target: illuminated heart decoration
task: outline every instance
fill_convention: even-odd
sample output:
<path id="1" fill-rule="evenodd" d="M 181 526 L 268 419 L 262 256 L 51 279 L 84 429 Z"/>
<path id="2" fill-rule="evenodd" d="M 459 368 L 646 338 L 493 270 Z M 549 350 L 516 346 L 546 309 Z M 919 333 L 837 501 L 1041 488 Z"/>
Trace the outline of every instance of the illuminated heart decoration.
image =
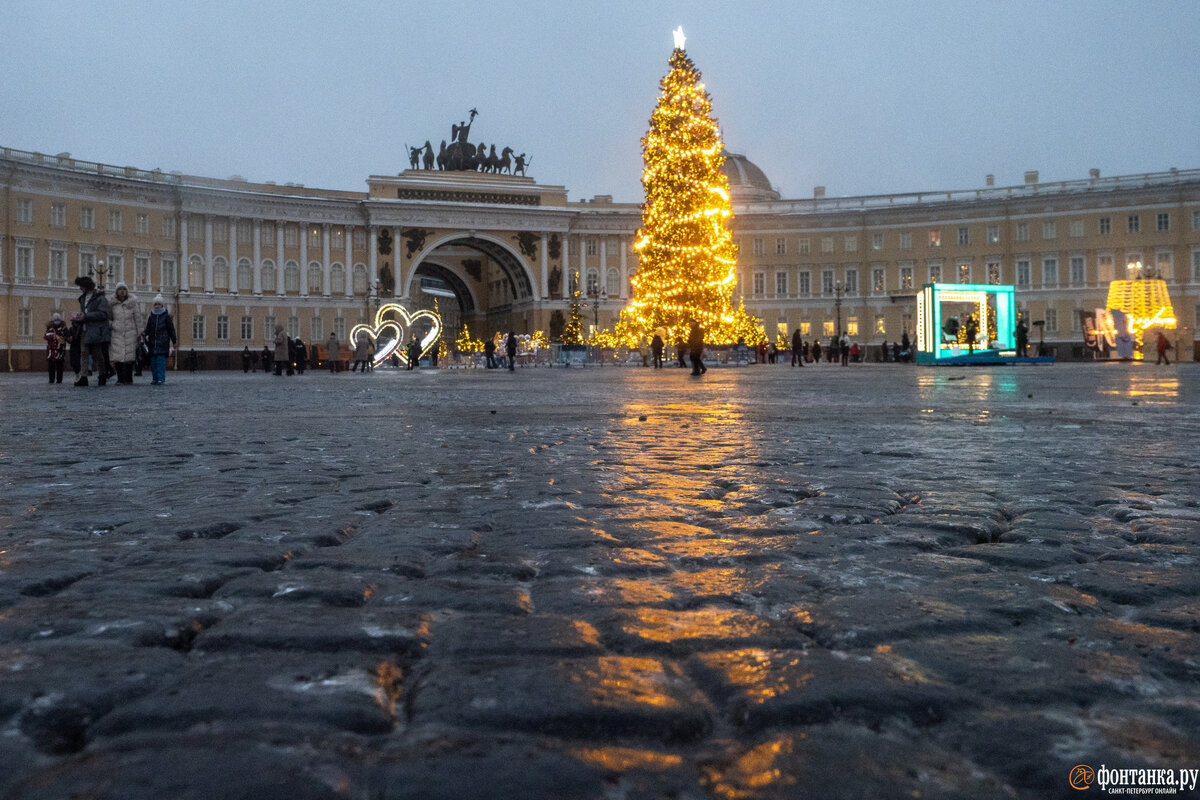
<path id="1" fill-rule="evenodd" d="M 373 327 L 363 324 L 355 325 L 350 332 L 351 348 L 357 345 L 360 333 L 366 333 L 375 344 L 376 349 L 373 358 L 373 364 L 378 365 L 382 364 L 397 350 L 403 346 L 407 335 L 413 328 L 413 323 L 422 320 L 428 320 L 431 326 L 429 332 L 418 342 L 421 348 L 420 356 L 426 355 L 440 337 L 442 326 L 440 317 L 432 311 L 424 310 L 411 314 L 403 306 L 393 303 L 383 304 L 378 310 Z"/>

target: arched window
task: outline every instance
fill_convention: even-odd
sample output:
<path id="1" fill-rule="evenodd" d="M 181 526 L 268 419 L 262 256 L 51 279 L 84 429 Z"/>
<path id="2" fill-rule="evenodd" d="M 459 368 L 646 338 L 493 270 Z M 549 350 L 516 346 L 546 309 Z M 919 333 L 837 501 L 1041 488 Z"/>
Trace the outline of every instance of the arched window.
<path id="1" fill-rule="evenodd" d="M 618 297 L 620 290 L 620 283 L 618 269 L 609 267 L 607 271 L 606 280 L 606 292 L 609 297 Z"/>
<path id="2" fill-rule="evenodd" d="M 249 293 L 253 291 L 253 269 L 250 260 L 246 258 L 241 258 L 238 263 L 237 287 L 239 292 Z"/>
<path id="3" fill-rule="evenodd" d="M 286 293 L 299 293 L 300 287 L 300 269 L 297 262 L 290 260 L 285 264 L 284 275 L 284 288 Z"/>
<path id="4" fill-rule="evenodd" d="M 313 261 L 308 264 L 307 279 L 307 286 L 308 294 L 313 295 L 321 295 L 323 288 L 323 271 L 321 265 L 317 262 Z"/>
<path id="5" fill-rule="evenodd" d="M 213 263 L 213 287 L 214 291 L 228 291 L 229 287 L 229 269 L 226 260 L 222 257 L 216 257 Z"/>
<path id="6" fill-rule="evenodd" d="M 205 272 L 203 259 L 198 255 L 194 255 L 190 257 L 188 264 L 188 275 L 189 289 L 193 291 L 204 290 L 205 286 Z"/>
<path id="7" fill-rule="evenodd" d="M 593 268 L 589 268 L 586 277 L 586 295 L 592 297 L 599 295 L 599 274 L 597 269 Z"/>
<path id="8" fill-rule="evenodd" d="M 339 263 L 334 263 L 331 267 L 331 294 L 334 296 L 340 296 L 345 294 L 346 284 L 345 268 Z"/>
<path id="9" fill-rule="evenodd" d="M 275 293 L 277 289 L 276 276 L 276 268 L 273 260 L 263 260 L 261 268 L 261 283 L 263 293 Z"/>
<path id="10" fill-rule="evenodd" d="M 356 263 L 353 269 L 353 291 L 355 295 L 364 296 L 368 294 L 368 274 L 366 265 L 360 263 Z"/>

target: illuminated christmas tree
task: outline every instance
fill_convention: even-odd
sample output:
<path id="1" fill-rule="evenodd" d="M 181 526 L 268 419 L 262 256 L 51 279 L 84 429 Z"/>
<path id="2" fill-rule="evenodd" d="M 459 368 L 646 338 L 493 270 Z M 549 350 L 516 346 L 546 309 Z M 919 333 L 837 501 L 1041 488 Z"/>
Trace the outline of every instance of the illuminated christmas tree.
<path id="1" fill-rule="evenodd" d="M 577 287 L 573 290 L 570 305 L 570 313 L 563 330 L 562 341 L 563 345 L 578 345 L 584 343 L 581 321 L 580 291 Z"/>
<path id="2" fill-rule="evenodd" d="M 698 321 L 709 343 L 757 342 L 765 337 L 760 322 L 739 306 L 735 309 L 731 302 L 736 282 L 736 249 L 729 226 L 732 215 L 728 181 L 720 169 L 724 159 L 717 122 L 711 113 L 711 102 L 697 69 L 684 50 L 682 31 L 676 31 L 676 47 L 670 59 L 670 72 L 661 80 L 661 95 L 650 120 L 650 129 L 642 140 L 645 167 L 642 181 L 645 193 L 642 223 L 635 246 L 639 253 L 639 268 L 632 280 L 633 299 L 621 313 L 616 335 L 629 344 L 652 337 L 658 328 L 667 328 L 667 341 L 687 336 L 690 320 Z"/>

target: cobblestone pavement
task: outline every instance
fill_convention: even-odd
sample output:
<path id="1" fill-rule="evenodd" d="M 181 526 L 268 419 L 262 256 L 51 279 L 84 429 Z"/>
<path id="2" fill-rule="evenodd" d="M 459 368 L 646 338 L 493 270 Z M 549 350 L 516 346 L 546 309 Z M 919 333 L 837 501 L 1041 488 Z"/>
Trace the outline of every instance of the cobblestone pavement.
<path id="1" fill-rule="evenodd" d="M 12 798 L 766 798 L 820 797 L 1025 798 L 1066 796 L 1072 766 L 1200 768 L 1199 368 L 1103 365 L 961 370 L 874 365 L 791 368 L 714 369 L 698 380 L 677 369 L 603 368 L 276 376 L 171 373 L 165 387 L 49 387 L 36 375 L 0 375 L 0 795 Z"/>

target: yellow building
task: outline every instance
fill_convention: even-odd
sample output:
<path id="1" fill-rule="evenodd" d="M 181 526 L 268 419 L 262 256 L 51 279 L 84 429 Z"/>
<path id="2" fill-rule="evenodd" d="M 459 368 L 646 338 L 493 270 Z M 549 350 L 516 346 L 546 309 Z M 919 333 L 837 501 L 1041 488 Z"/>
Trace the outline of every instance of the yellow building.
<path id="1" fill-rule="evenodd" d="M 243 347 L 261 350 L 278 322 L 308 343 L 324 343 L 332 331 L 344 345 L 347 332 L 393 296 L 412 309 L 439 307 L 451 342 L 464 322 L 476 336 L 493 330 L 552 331 L 569 311 L 570 290 L 579 285 L 584 326 L 610 327 L 629 296 L 629 279 L 638 266 L 632 246 L 640 220 L 639 205 L 614 203 L 606 196 L 571 202 L 562 186 L 544 186 L 525 176 L 420 170 L 369 177 L 362 193 L 165 173 L 0 148 L 3 214 L 0 223 L 0 369 L 42 369 L 44 325 L 52 313 L 78 310 L 75 277 L 89 273 L 108 288 L 123 280 L 145 304 L 159 291 L 168 299 L 184 350 L 195 349 L 209 367 L 234 366 Z M 839 326 L 864 346 L 894 340 L 914 327 L 916 290 L 925 282 L 1012 283 L 1028 319 L 1044 322 L 1044 337 L 1060 358 L 1083 357 L 1079 311 L 1104 307 L 1109 281 L 1152 274 L 1166 279 L 1179 325 L 1174 335 L 1184 348 L 1195 348 L 1200 299 L 1200 169 L 1042 184 L 1032 172 L 1021 186 L 952 191 L 842 198 L 782 199 L 759 169 L 743 156 L 730 155 L 725 168 L 733 191 L 735 236 L 739 245 L 739 299 L 765 322 L 769 339 L 786 340 L 797 327 L 805 338 L 827 340 Z"/>

